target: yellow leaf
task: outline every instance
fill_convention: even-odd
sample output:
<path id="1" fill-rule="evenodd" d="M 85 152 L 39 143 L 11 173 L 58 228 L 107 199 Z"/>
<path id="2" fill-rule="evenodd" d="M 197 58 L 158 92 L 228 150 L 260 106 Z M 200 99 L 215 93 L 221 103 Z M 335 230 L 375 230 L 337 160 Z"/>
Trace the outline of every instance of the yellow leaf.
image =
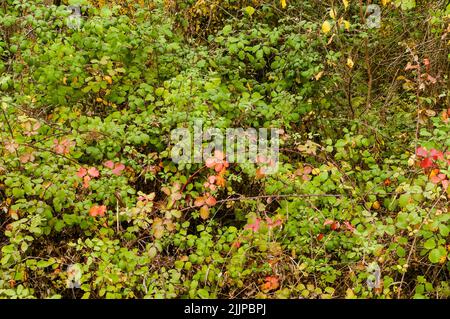
<path id="1" fill-rule="evenodd" d="M 315 175 L 319 175 L 320 173 L 320 169 L 319 168 L 315 168 L 312 170 L 312 174 Z"/>
<path id="2" fill-rule="evenodd" d="M 346 297 L 344 298 L 349 299 L 351 299 L 355 297 L 355 295 L 352 289 L 350 288 L 349 287 L 346 291 Z"/>
<path id="3" fill-rule="evenodd" d="M 381 0 L 382 5 L 385 6 L 392 1 L 390 0 Z"/>
<path id="4" fill-rule="evenodd" d="M 343 20 L 344 26 L 344 27 L 348 32 L 350 29 L 350 22 L 346 20 Z"/>
<path id="5" fill-rule="evenodd" d="M 331 22 L 325 21 L 322 25 L 321 29 L 323 33 L 327 34 L 328 33 L 330 32 L 332 27 L 330 23 Z"/>
<path id="6" fill-rule="evenodd" d="M 347 61 L 347 66 L 351 69 L 353 68 L 354 64 L 353 60 L 350 58 L 348 58 Z"/>
<path id="7" fill-rule="evenodd" d="M 207 206 L 205 205 L 200 208 L 200 217 L 204 220 L 208 219 L 209 215 L 209 210 Z"/>
<path id="8" fill-rule="evenodd" d="M 320 71 L 319 73 L 315 75 L 315 80 L 317 81 L 323 76 L 324 72 L 325 71 Z"/>
<path id="9" fill-rule="evenodd" d="M 104 76 L 104 80 L 108 82 L 108 84 L 112 84 L 112 79 L 109 75 L 105 75 L 107 76 Z"/>
<path id="10" fill-rule="evenodd" d="M 164 235 L 164 231 L 165 229 L 163 225 L 163 222 L 161 218 L 155 218 L 152 225 L 152 229 L 154 237 L 158 239 L 162 237 Z"/>
<path id="11" fill-rule="evenodd" d="M 287 0 L 282 0 L 280 1 L 281 3 L 282 8 L 285 8 L 287 6 L 286 1 Z"/>
<path id="12" fill-rule="evenodd" d="M 334 8 L 332 8 L 329 13 L 330 16 L 333 20 L 336 19 L 337 12 L 336 11 Z"/>
<path id="13" fill-rule="evenodd" d="M 348 0 L 342 0 L 343 4 L 344 4 L 344 8 L 347 9 L 349 4 Z"/>
<path id="14" fill-rule="evenodd" d="M 162 226 L 155 226 L 157 227 L 153 227 L 153 234 L 155 238 L 159 239 L 163 237 L 164 233 L 164 227 Z"/>

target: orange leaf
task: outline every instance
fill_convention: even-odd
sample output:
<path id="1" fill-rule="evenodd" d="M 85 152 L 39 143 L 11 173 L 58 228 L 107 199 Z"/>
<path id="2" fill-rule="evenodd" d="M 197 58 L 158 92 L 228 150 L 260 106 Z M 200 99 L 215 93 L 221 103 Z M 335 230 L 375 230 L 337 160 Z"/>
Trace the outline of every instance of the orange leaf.
<path id="1" fill-rule="evenodd" d="M 262 285 L 261 289 L 265 291 L 276 290 L 279 286 L 279 282 L 278 277 L 274 276 L 269 276 L 265 278 L 266 282 Z"/>
<path id="2" fill-rule="evenodd" d="M 84 176 L 83 181 L 83 187 L 85 188 L 89 188 L 89 183 L 91 179 L 89 175 L 85 175 L 87 176 Z"/>
<path id="3" fill-rule="evenodd" d="M 217 201 L 213 196 L 209 196 L 206 200 L 205 203 L 209 206 L 215 206 L 217 202 Z"/>
<path id="4" fill-rule="evenodd" d="M 93 217 L 99 216 L 101 217 L 105 216 L 105 213 L 107 209 L 106 206 L 102 205 L 101 206 L 95 205 L 90 208 L 89 215 Z"/>
<path id="5" fill-rule="evenodd" d="M 266 175 L 265 176 L 265 172 L 264 168 L 258 168 L 256 171 L 256 179 L 261 179 L 265 177 Z"/>
<path id="6" fill-rule="evenodd" d="M 205 200 L 203 196 L 196 198 L 194 204 L 194 206 L 199 207 L 203 206 L 205 202 Z"/>
<path id="7" fill-rule="evenodd" d="M 217 175 L 219 176 L 216 176 L 216 185 L 220 187 L 225 187 L 225 180 L 221 175 Z"/>

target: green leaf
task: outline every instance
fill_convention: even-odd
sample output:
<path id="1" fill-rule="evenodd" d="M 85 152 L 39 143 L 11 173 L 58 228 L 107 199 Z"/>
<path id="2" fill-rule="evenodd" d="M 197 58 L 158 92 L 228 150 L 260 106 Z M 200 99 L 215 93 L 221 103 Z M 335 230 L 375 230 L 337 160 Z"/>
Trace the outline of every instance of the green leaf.
<path id="1" fill-rule="evenodd" d="M 450 231 L 449 227 L 443 224 L 439 225 L 439 231 L 441 236 L 446 237 L 449 235 L 449 229 Z"/>
<path id="2" fill-rule="evenodd" d="M 255 10 L 253 7 L 249 6 L 248 5 L 245 9 L 245 12 L 250 16 L 252 16 L 254 14 Z"/>
<path id="3" fill-rule="evenodd" d="M 402 258 L 403 257 L 405 257 L 406 253 L 405 249 L 402 247 L 398 247 L 396 251 L 398 256 Z"/>
<path id="4" fill-rule="evenodd" d="M 433 249 L 437 246 L 436 245 L 434 238 L 431 238 L 427 240 L 424 244 L 424 248 L 425 248 L 429 250 Z"/>
<path id="5" fill-rule="evenodd" d="M 209 298 L 209 294 L 207 290 L 203 289 L 199 289 L 197 292 L 198 296 L 203 299 L 207 299 Z"/>
<path id="6" fill-rule="evenodd" d="M 160 87 L 155 90 L 155 94 L 158 96 L 161 96 L 164 92 L 164 88 L 162 87 Z"/>
<path id="7" fill-rule="evenodd" d="M 51 265 L 55 263 L 56 262 L 52 259 L 48 260 L 42 260 L 38 261 L 36 265 L 37 265 L 37 267 L 41 268 L 45 268 L 50 266 Z"/>
<path id="8" fill-rule="evenodd" d="M 228 35 L 232 30 L 232 26 L 230 25 L 226 25 L 222 30 L 222 31 L 224 35 Z"/>
<path id="9" fill-rule="evenodd" d="M 440 246 L 432 250 L 431 251 L 429 255 L 429 260 L 433 263 L 439 263 L 441 260 L 441 258 L 445 258 L 447 253 L 445 248 L 442 246 Z"/>
<path id="10" fill-rule="evenodd" d="M 411 199 L 411 195 L 409 194 L 402 194 L 399 198 L 399 206 L 403 208 L 405 207 L 410 203 Z"/>
<path id="11" fill-rule="evenodd" d="M 21 198 L 24 196 L 24 192 L 23 189 L 19 188 L 13 188 L 12 192 L 13 196 L 17 199 Z"/>

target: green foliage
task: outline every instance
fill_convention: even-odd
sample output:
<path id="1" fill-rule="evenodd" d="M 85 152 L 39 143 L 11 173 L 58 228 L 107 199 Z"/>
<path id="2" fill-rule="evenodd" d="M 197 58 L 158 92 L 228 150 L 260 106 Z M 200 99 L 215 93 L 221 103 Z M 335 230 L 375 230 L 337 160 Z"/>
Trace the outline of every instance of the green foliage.
<path id="1" fill-rule="evenodd" d="M 380 29 L 368 29 L 358 2 L 347 1 L 330 8 L 326 2 L 313 1 L 220 1 L 148 1 L 128 2 L 81 1 L 65 3 L 81 5 L 82 21 L 79 28 L 69 27 L 67 8 L 36 1 L 6 0 L 0 7 L 0 298 L 448 298 L 450 262 L 450 186 L 450 140 L 447 42 L 449 13 L 442 1 L 426 5 L 415 1 L 383 1 Z M 200 164 L 176 165 L 171 159 L 170 133 L 173 128 L 190 127 L 196 119 L 223 131 L 233 127 L 278 128 L 280 132 L 280 168 L 276 174 L 266 175 L 252 163 L 206 165 Z M 402 40 L 397 37 L 409 25 Z"/>

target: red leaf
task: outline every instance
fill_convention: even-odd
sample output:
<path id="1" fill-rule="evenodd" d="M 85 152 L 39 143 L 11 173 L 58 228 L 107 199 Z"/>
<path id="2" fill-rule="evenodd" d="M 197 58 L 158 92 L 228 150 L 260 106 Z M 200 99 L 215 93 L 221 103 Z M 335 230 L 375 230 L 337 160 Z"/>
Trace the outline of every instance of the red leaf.
<path id="1" fill-rule="evenodd" d="M 426 168 L 428 168 L 432 166 L 433 164 L 433 160 L 432 162 L 431 158 L 427 157 L 428 158 L 423 159 L 420 164 L 421 167 L 425 169 Z"/>
<path id="2" fill-rule="evenodd" d="M 215 198 L 213 196 L 209 196 L 206 200 L 205 202 L 208 206 L 212 207 L 210 206 L 215 206 L 217 202 Z"/>
<path id="3" fill-rule="evenodd" d="M 57 154 L 62 154 L 66 155 L 70 153 L 70 148 L 74 146 L 75 146 L 76 143 L 67 139 L 63 139 L 60 143 L 56 138 L 53 142 L 54 142 L 54 149 Z"/>
<path id="4" fill-rule="evenodd" d="M 87 170 L 85 168 L 81 167 L 78 171 L 76 175 L 80 178 L 82 178 L 87 174 Z"/>
<path id="5" fill-rule="evenodd" d="M 348 230 L 352 232 L 355 230 L 355 226 L 354 228 L 348 221 L 345 221 L 344 224 L 347 229 Z"/>
<path id="6" fill-rule="evenodd" d="M 340 227 L 340 223 L 338 222 L 334 222 L 331 226 L 331 230 L 338 230 Z"/>
<path id="7" fill-rule="evenodd" d="M 99 171 L 96 169 L 98 168 L 92 167 L 88 170 L 88 174 L 92 177 L 98 177 L 99 175 Z"/>
<path id="8" fill-rule="evenodd" d="M 116 176 L 120 176 L 122 171 L 125 169 L 125 165 L 121 163 L 117 163 L 112 171 L 112 173 L 116 175 Z"/>
<path id="9" fill-rule="evenodd" d="M 237 241 L 236 241 L 232 243 L 232 247 L 239 248 L 241 246 L 241 242 Z"/>
<path id="10" fill-rule="evenodd" d="M 439 184 L 440 182 L 445 180 L 446 179 L 446 175 L 444 174 L 441 174 L 433 176 L 430 178 L 433 183 L 435 184 Z"/>
<path id="11" fill-rule="evenodd" d="M 305 166 L 303 170 L 303 174 L 307 174 L 306 175 L 311 173 L 312 171 L 312 167 L 310 166 Z"/>
<path id="12" fill-rule="evenodd" d="M 324 235 L 325 234 L 320 233 L 317 237 L 317 240 L 321 241 L 323 239 Z"/>
<path id="13" fill-rule="evenodd" d="M 210 176 L 208 177 L 208 181 L 210 184 L 214 184 L 216 180 L 216 176 Z"/>
<path id="14" fill-rule="evenodd" d="M 210 168 L 214 167 L 216 162 L 214 158 L 208 158 L 207 160 L 206 158 L 205 165 L 209 168 Z"/>
<path id="15" fill-rule="evenodd" d="M 443 154 L 442 152 L 435 149 L 431 149 L 429 153 L 430 157 L 431 157 L 435 160 L 443 160 L 444 158 Z"/>
<path id="16" fill-rule="evenodd" d="M 251 224 L 246 225 L 244 228 L 245 229 L 250 229 L 255 232 L 257 232 L 259 230 L 260 224 L 261 219 L 260 218 L 256 218 L 255 222 Z"/>
<path id="17" fill-rule="evenodd" d="M 422 147 L 418 147 L 416 151 L 416 155 L 422 157 L 427 157 L 428 153 L 426 149 Z"/>
<path id="18" fill-rule="evenodd" d="M 335 222 L 332 220 L 329 219 L 325 220 L 324 225 L 323 223 L 324 226 L 333 224 Z"/>
<path id="19" fill-rule="evenodd" d="M 269 228 L 277 227 L 278 226 L 282 225 L 282 220 L 280 219 L 272 220 L 271 218 L 267 217 L 266 220 L 266 222 Z"/>
<path id="20" fill-rule="evenodd" d="M 106 162 L 105 161 L 104 166 L 110 169 L 113 169 L 114 167 L 114 162 L 110 160 Z"/>

